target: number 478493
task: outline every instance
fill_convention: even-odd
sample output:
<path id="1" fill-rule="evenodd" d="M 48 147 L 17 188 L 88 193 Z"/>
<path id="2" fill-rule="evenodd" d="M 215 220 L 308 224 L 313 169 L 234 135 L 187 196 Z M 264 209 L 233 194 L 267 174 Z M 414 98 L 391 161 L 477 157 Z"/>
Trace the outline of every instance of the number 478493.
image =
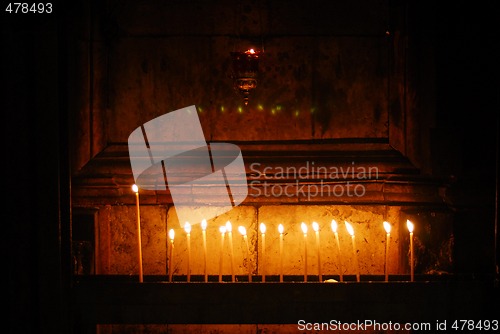
<path id="1" fill-rule="evenodd" d="M 12 14 L 22 14 L 35 13 L 40 14 L 45 13 L 49 14 L 52 13 L 53 9 L 52 3 L 8 3 L 7 7 L 6 7 L 5 11 Z"/>

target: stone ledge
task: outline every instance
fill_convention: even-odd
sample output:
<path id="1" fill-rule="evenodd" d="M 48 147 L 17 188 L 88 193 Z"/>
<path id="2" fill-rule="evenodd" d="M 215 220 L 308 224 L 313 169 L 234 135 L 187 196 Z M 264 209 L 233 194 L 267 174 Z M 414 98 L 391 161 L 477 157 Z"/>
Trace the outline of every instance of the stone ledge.
<path id="1" fill-rule="evenodd" d="M 120 281 L 109 277 L 105 279 L 95 278 L 77 282 L 73 287 L 74 305 L 78 321 L 83 324 L 267 324 L 294 324 L 300 319 L 316 322 L 327 322 L 334 319 L 344 322 L 371 320 L 382 322 L 405 322 L 428 321 L 434 323 L 438 320 L 477 319 L 493 319 L 492 305 L 498 302 L 498 288 L 494 288 L 492 280 L 466 280 L 450 277 L 433 281 L 426 280 L 410 282 L 354 282 L 333 284 L 316 282 L 300 283 L 175 283 L 150 282 L 138 283 Z"/>
<path id="2" fill-rule="evenodd" d="M 376 204 L 405 205 L 418 204 L 445 205 L 445 196 L 449 180 L 419 175 L 419 171 L 403 156 L 384 142 L 352 141 L 344 141 L 320 143 L 311 141 L 260 143 L 238 143 L 242 151 L 246 170 L 246 179 L 236 180 L 232 178 L 232 184 L 248 182 L 248 196 L 243 204 L 253 205 L 261 203 L 334 204 Z M 111 145 L 98 155 L 73 177 L 73 200 L 76 205 L 98 205 L 110 203 L 133 204 L 135 200 L 130 188 L 134 182 L 129 161 L 127 144 L 119 143 Z M 214 190 L 221 185 L 206 184 L 199 189 L 185 188 L 185 202 L 200 205 L 204 203 L 217 204 L 218 199 L 211 195 L 205 198 L 198 196 L 202 193 L 215 194 Z M 172 204 L 169 188 L 165 191 L 141 190 L 141 204 Z M 243 191 L 246 189 L 235 187 L 232 191 Z M 272 189 L 275 193 L 266 193 Z M 358 195 L 362 189 L 362 196 Z"/>

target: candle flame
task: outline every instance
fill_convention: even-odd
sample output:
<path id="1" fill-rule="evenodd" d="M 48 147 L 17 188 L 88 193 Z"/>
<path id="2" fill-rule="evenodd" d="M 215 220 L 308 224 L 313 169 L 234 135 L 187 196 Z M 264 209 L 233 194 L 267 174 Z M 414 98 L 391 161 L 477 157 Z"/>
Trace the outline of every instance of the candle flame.
<path id="1" fill-rule="evenodd" d="M 301 228 L 304 234 L 307 234 L 307 230 L 308 230 L 307 226 L 303 221 L 301 224 Z"/>
<path id="2" fill-rule="evenodd" d="M 279 233 L 282 234 L 284 233 L 284 228 L 282 224 L 279 224 L 278 229 Z"/>
<path id="3" fill-rule="evenodd" d="M 335 220 L 332 220 L 331 225 L 332 231 L 335 233 L 337 233 L 338 224 L 337 223 Z"/>
<path id="4" fill-rule="evenodd" d="M 390 234 L 391 230 L 391 224 L 389 222 L 385 221 L 384 220 L 383 225 L 385 230 L 387 234 Z"/>
<path id="5" fill-rule="evenodd" d="M 169 232 L 169 236 L 170 240 L 171 240 L 173 241 L 175 236 L 175 232 L 174 229 L 170 229 Z"/>
<path id="6" fill-rule="evenodd" d="M 138 189 L 139 190 L 137 185 L 135 184 L 132 185 L 132 190 L 136 193 L 138 193 Z"/>
<path id="7" fill-rule="evenodd" d="M 241 234 L 244 236 L 246 235 L 246 228 L 244 226 L 240 226 L 239 225 L 238 230 L 240 233 Z"/>
<path id="8" fill-rule="evenodd" d="M 205 231 L 207 227 L 207 222 L 204 218 L 201 223 L 201 227 L 203 231 Z"/>
<path id="9" fill-rule="evenodd" d="M 255 50 L 252 48 L 248 50 L 244 53 L 251 54 L 255 54 Z"/>
<path id="10" fill-rule="evenodd" d="M 407 220 L 407 227 L 410 233 L 413 233 L 414 227 L 413 223 L 409 220 Z"/>
<path id="11" fill-rule="evenodd" d="M 226 232 L 226 227 L 224 226 L 220 226 L 219 230 L 221 234 L 225 234 Z"/>
<path id="12" fill-rule="evenodd" d="M 190 234 L 191 230 L 191 224 L 188 222 L 186 222 L 184 226 L 184 229 L 187 234 Z"/>
<path id="13" fill-rule="evenodd" d="M 345 223 L 345 224 L 349 234 L 352 236 L 354 236 L 354 230 L 350 223 L 349 224 L 346 220 Z"/>
<path id="14" fill-rule="evenodd" d="M 228 232 L 232 232 L 232 226 L 230 222 L 231 221 L 227 221 L 226 226 L 226 231 Z"/>
<path id="15" fill-rule="evenodd" d="M 262 234 L 265 234 L 266 230 L 266 227 L 264 223 L 261 223 L 260 226 L 260 230 Z"/>
<path id="16" fill-rule="evenodd" d="M 319 230 L 319 224 L 317 222 L 313 222 L 312 225 L 313 230 L 316 232 L 320 231 Z"/>

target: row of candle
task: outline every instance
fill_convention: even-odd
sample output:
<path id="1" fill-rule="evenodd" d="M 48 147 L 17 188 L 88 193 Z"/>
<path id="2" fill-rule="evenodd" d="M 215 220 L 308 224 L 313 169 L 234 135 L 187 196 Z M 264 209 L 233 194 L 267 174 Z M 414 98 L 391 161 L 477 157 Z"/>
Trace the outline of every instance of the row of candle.
<path id="1" fill-rule="evenodd" d="M 232 224 L 228 221 L 225 226 L 220 226 L 221 240 L 221 246 L 219 266 L 219 282 L 222 282 L 222 264 L 225 233 L 228 233 L 230 251 L 232 283 L 235 281 L 234 266 L 234 256 L 232 240 Z M 138 249 L 139 271 L 139 281 L 143 283 L 142 256 L 140 216 L 138 187 L 134 184 L 132 188 L 136 196 L 137 237 Z M 410 279 L 414 282 L 413 232 L 414 226 L 412 222 L 407 219 L 407 227 L 410 234 Z M 191 224 L 187 221 L 184 225 L 184 229 L 186 233 L 188 258 L 187 261 L 187 281 L 190 282 L 190 276 L 191 244 L 190 240 L 191 228 Z M 356 276 L 357 281 L 360 281 L 359 267 L 356 249 L 354 229 L 351 224 L 345 221 L 346 228 L 352 239 L 352 246 L 355 263 L 357 269 Z M 204 262 L 204 277 L 206 283 L 208 281 L 207 268 L 207 249 L 206 236 L 207 220 L 202 220 L 201 224 L 203 240 Z M 388 260 L 391 223 L 384 221 L 383 226 L 386 232 L 385 271 L 385 280 L 388 281 Z M 316 235 L 316 242 L 319 280 L 322 281 L 322 276 L 320 252 L 319 223 L 313 222 L 312 227 Z M 279 223 L 278 230 L 280 237 L 279 245 L 280 251 L 280 282 L 283 282 L 283 242 L 284 226 Z M 308 227 L 303 221 L 301 227 L 304 237 L 304 281 L 307 282 L 307 237 Z M 175 232 L 172 228 L 169 232 L 170 243 L 169 270 L 169 281 L 172 281 L 173 268 L 172 264 Z M 338 223 L 333 219 L 330 225 L 335 236 L 339 257 L 339 263 L 342 268 L 340 254 L 340 244 L 338 234 Z M 265 242 L 266 226 L 262 222 L 259 227 L 262 238 L 262 258 L 265 259 Z M 239 226 L 238 230 L 243 237 L 246 244 L 247 258 L 249 258 L 250 252 L 245 226 Z M 248 274 L 249 282 L 251 282 L 252 278 L 251 268 L 250 265 Z M 262 282 L 265 282 L 265 271 L 262 269 Z M 343 281 L 342 270 L 340 273 L 340 280 Z"/>
<path id="2" fill-rule="evenodd" d="M 219 230 L 221 234 L 221 245 L 219 265 L 219 281 L 222 282 L 222 263 L 225 234 L 227 233 L 229 242 L 231 265 L 231 273 L 232 281 L 235 282 L 234 267 L 234 256 L 232 240 L 232 225 L 229 220 L 225 226 L 220 226 Z M 322 281 L 322 275 L 320 251 L 319 224 L 316 222 L 312 222 L 312 228 L 316 236 L 316 246 L 318 265 L 318 273 L 319 281 Z M 345 221 L 346 228 L 352 240 L 352 246 L 355 263 L 357 269 L 356 276 L 357 281 L 360 281 L 359 267 L 357 255 L 354 229 L 350 223 Z M 383 225 L 386 232 L 385 269 L 385 280 L 388 281 L 388 259 L 390 240 L 391 224 L 384 220 Z M 307 282 L 308 273 L 307 272 L 308 265 L 307 260 L 308 256 L 307 241 L 308 226 L 302 221 L 301 228 L 304 235 L 304 281 Z M 207 259 L 206 236 L 207 220 L 202 220 L 201 225 L 203 240 L 204 262 L 204 274 L 205 282 L 209 281 L 206 267 Z M 187 238 L 187 250 L 188 254 L 187 265 L 187 281 L 190 282 L 190 268 L 191 248 L 190 244 L 191 224 L 187 221 L 184 226 Z M 280 271 L 280 282 L 283 282 L 283 242 L 284 226 L 279 223 L 278 230 L 280 237 L 279 241 Z M 407 225 L 410 235 L 410 273 L 411 281 L 414 281 L 413 260 L 413 223 L 407 219 Z M 172 228 L 169 232 L 170 245 L 169 268 L 169 281 L 172 281 L 172 264 L 175 232 Z M 338 233 L 338 223 L 333 219 L 330 225 L 335 236 L 339 257 L 339 263 L 342 268 L 340 254 L 340 245 Z M 259 227 L 261 233 L 262 243 L 262 259 L 265 260 L 265 245 L 266 225 L 262 222 Z M 238 231 L 243 236 L 246 246 L 246 252 L 248 260 L 250 253 L 246 229 L 244 226 L 239 226 Z M 265 266 L 262 262 L 262 282 L 265 282 Z M 250 283 L 252 280 L 251 267 L 249 266 L 248 277 Z M 343 276 L 341 271 L 340 276 L 340 281 L 343 281 Z"/>

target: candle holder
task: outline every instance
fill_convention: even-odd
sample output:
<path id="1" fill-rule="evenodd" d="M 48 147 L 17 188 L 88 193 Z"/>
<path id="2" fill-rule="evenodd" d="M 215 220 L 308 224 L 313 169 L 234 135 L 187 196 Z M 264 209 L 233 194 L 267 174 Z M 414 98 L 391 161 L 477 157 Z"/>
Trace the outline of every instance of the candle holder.
<path id="1" fill-rule="evenodd" d="M 315 230 L 316 238 L 317 257 L 318 263 L 318 281 L 321 282 L 323 281 L 322 274 L 321 262 L 320 249 L 319 229 L 319 225 L 317 222 L 313 222 L 312 225 L 314 232 Z"/>
<path id="2" fill-rule="evenodd" d="M 250 261 L 250 252 L 248 240 L 247 235 L 246 228 L 242 226 L 239 226 L 238 230 L 243 237 L 246 245 L 246 255 L 248 270 L 248 282 L 252 282 L 252 271 Z"/>
<path id="3" fill-rule="evenodd" d="M 351 235 L 352 243 L 353 256 L 355 264 L 356 274 L 356 281 L 359 282 L 360 282 L 359 264 L 358 258 L 356 245 L 355 238 L 354 230 L 351 224 L 346 221 L 345 220 L 345 225 L 348 232 Z"/>
<path id="4" fill-rule="evenodd" d="M 229 220 L 226 224 L 226 232 L 228 235 L 229 244 L 230 250 L 231 270 L 231 275 L 232 279 L 230 280 L 233 282 L 235 282 L 234 263 L 234 253 L 232 235 L 232 225 Z"/>
<path id="5" fill-rule="evenodd" d="M 208 282 L 207 263 L 207 245 L 206 234 L 207 222 L 204 218 L 201 223 L 202 233 L 203 242 L 204 260 L 204 276 L 205 282 Z"/>
<path id="6" fill-rule="evenodd" d="M 170 249 L 168 273 L 169 273 L 169 282 L 172 282 L 173 276 L 173 261 L 174 241 L 175 233 L 174 229 L 170 229 L 169 233 L 170 245 Z"/>
<path id="7" fill-rule="evenodd" d="M 332 220 L 331 224 L 332 232 L 333 230 L 335 236 L 338 254 L 339 270 L 339 278 L 342 283 L 343 281 L 343 269 L 341 253 L 340 244 L 338 233 L 337 228 L 338 230 L 338 225 L 336 221 L 334 220 Z"/>
<path id="8" fill-rule="evenodd" d="M 236 90 L 243 96 L 244 104 L 248 105 L 250 93 L 257 87 L 257 79 L 259 60 L 260 52 L 254 50 L 254 49 L 250 49 L 243 52 L 231 52 L 232 64 L 233 72 L 232 77 L 235 90 Z"/>
<path id="9" fill-rule="evenodd" d="M 142 284 L 143 280 L 143 272 L 142 255 L 141 234 L 140 214 L 139 193 L 139 189 L 137 185 L 133 183 L 132 189 L 135 194 L 136 198 L 136 218 L 137 240 L 138 253 L 139 271 L 139 280 Z"/>
<path id="10" fill-rule="evenodd" d="M 266 254 L 265 249 L 266 248 L 265 241 L 266 225 L 263 223 L 261 223 L 259 227 L 260 229 L 262 240 L 262 255 L 261 266 L 262 278 L 262 282 L 265 282 L 266 275 L 265 270 L 265 258 Z"/>
<path id="11" fill-rule="evenodd" d="M 190 272 L 191 252 L 190 237 L 191 230 L 191 226 L 189 222 L 186 222 L 184 226 L 184 229 L 186 233 L 187 241 L 187 282 L 190 282 L 191 275 Z"/>
<path id="12" fill-rule="evenodd" d="M 284 226 L 281 224 L 279 224 L 278 229 L 280 235 L 279 248 L 279 252 L 280 262 L 279 267 L 280 273 L 279 275 L 281 284 L 283 281 L 283 240 Z"/>
<path id="13" fill-rule="evenodd" d="M 308 277 L 307 268 L 308 267 L 307 260 L 308 255 L 307 248 L 307 233 L 308 229 L 306 224 L 303 222 L 301 223 L 301 227 L 304 237 L 304 282 L 306 282 L 308 281 Z"/>
<path id="14" fill-rule="evenodd" d="M 222 270 L 224 250 L 224 239 L 226 231 L 226 227 L 225 226 L 221 226 L 219 229 L 219 230 L 221 234 L 221 245 L 220 250 L 219 269 L 219 282 L 222 282 L 223 280 L 222 274 Z"/>
<path id="15" fill-rule="evenodd" d="M 413 243 L 414 231 L 414 224 L 409 220 L 407 220 L 407 226 L 410 236 L 410 281 L 413 282 L 414 280 L 414 247 Z"/>
<path id="16" fill-rule="evenodd" d="M 388 272 L 389 252 L 390 238 L 391 226 L 389 222 L 385 221 L 383 223 L 384 228 L 386 232 L 386 242 L 384 268 L 385 277 L 385 281 L 388 282 Z"/>

